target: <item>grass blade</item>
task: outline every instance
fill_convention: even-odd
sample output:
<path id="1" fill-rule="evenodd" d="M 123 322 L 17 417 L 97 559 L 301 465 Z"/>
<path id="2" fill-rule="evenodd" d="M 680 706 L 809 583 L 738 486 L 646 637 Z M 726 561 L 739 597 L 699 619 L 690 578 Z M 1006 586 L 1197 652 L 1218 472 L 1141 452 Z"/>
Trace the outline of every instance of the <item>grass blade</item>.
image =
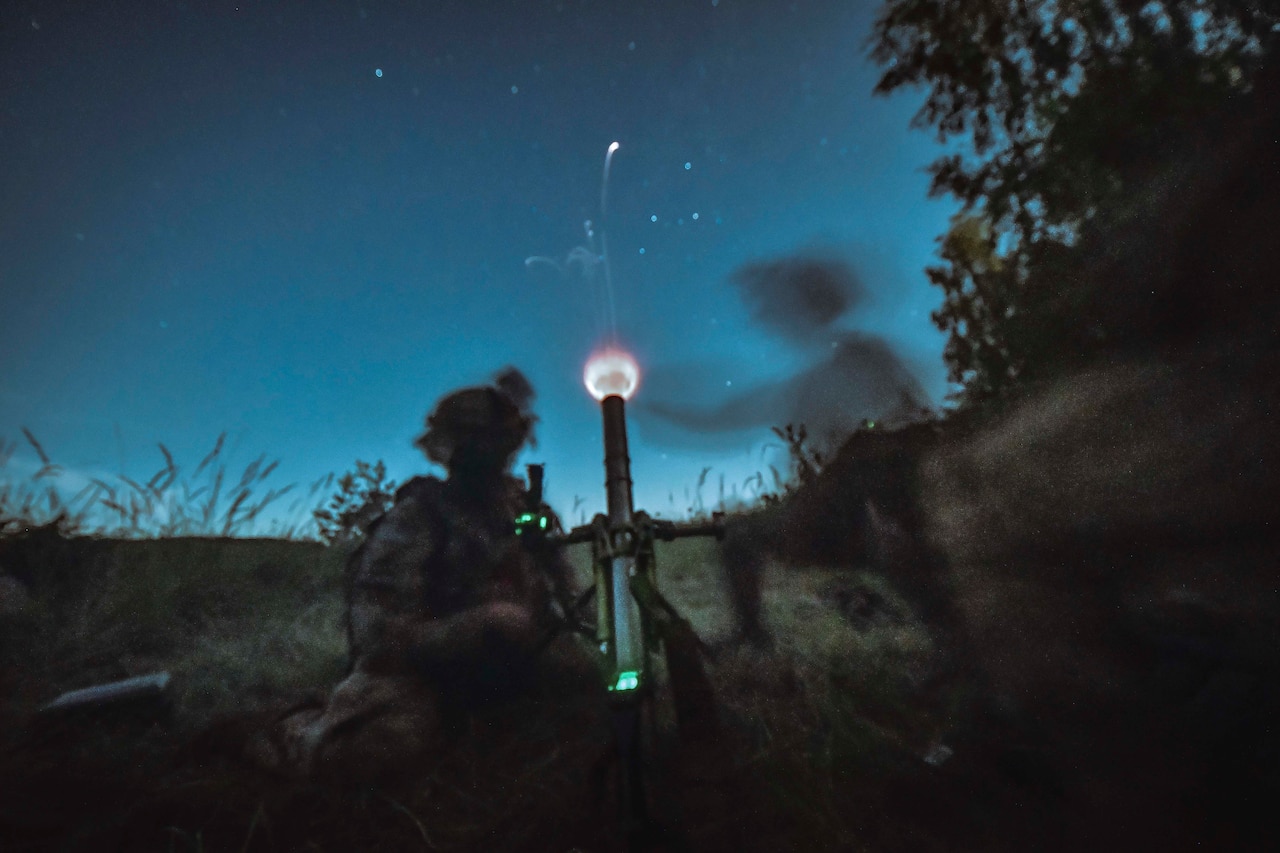
<path id="1" fill-rule="evenodd" d="M 162 490 L 157 487 L 158 482 L 168 473 L 168 468 L 158 470 L 146 484 L 147 489 L 158 497 L 161 495 Z"/>
<path id="2" fill-rule="evenodd" d="M 125 475 L 118 475 L 120 479 L 131 487 L 140 495 L 145 497 L 149 495 L 149 491 L 143 486 Z"/>
<path id="3" fill-rule="evenodd" d="M 309 492 L 312 496 L 322 489 L 328 488 L 333 482 L 335 475 L 331 471 L 328 475 L 320 478 L 309 487 Z"/>
<path id="4" fill-rule="evenodd" d="M 247 498 L 249 494 L 249 489 L 241 489 L 236 495 L 225 516 L 224 524 L 221 536 L 230 536 L 232 530 L 235 524 L 235 515 L 240 506 Z"/>
<path id="5" fill-rule="evenodd" d="M 252 482 L 265 459 L 265 454 L 262 454 L 255 460 L 248 465 L 240 480 L 237 487 L 242 489 L 248 487 Z"/>
<path id="6" fill-rule="evenodd" d="M 70 505 L 80 500 L 91 493 L 95 496 L 100 487 L 96 483 L 92 482 L 86 486 L 71 499 L 68 503 Z M 90 497 L 88 502 L 92 502 L 93 497 Z"/>
<path id="7" fill-rule="evenodd" d="M 265 817 L 264 807 L 265 805 L 265 800 L 260 800 L 257 809 L 254 814 L 249 825 L 246 836 L 241 848 L 241 853 L 245 853 L 249 850 L 249 845 L 259 821 Z"/>
<path id="8" fill-rule="evenodd" d="M 43 465 L 50 465 L 50 459 L 40 444 L 31 432 L 24 426 L 20 428 L 28 441 L 35 450 Z"/>
<path id="9" fill-rule="evenodd" d="M 210 496 L 202 511 L 202 527 L 207 530 L 211 525 L 219 496 L 220 489 L 224 473 L 224 469 L 220 467 L 217 472 Z"/>
<path id="10" fill-rule="evenodd" d="M 105 481 L 97 478 L 91 478 L 91 482 L 107 493 L 113 500 L 116 496 L 116 492 L 115 488 Z"/>
<path id="11" fill-rule="evenodd" d="M 406 816 L 410 819 L 418 830 L 425 846 L 429 849 L 438 849 L 429 836 L 422 822 L 406 807 L 390 797 L 380 792 L 379 793 L 392 807 Z"/>
<path id="12" fill-rule="evenodd" d="M 198 477 L 202 471 L 218 457 L 223 447 L 227 434 L 225 431 L 219 435 L 212 451 L 201 462 L 194 473 L 193 477 Z"/>

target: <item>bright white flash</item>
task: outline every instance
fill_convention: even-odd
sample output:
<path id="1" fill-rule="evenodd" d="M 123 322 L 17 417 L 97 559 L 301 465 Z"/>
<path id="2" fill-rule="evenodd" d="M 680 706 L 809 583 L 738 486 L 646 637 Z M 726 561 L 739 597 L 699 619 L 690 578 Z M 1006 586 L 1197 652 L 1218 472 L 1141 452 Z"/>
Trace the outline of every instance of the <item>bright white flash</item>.
<path id="1" fill-rule="evenodd" d="M 633 357 L 624 351 L 612 348 L 608 348 L 592 355 L 587 361 L 584 372 L 584 385 L 596 400 L 600 401 L 609 396 L 621 396 L 624 400 L 629 399 L 636 389 L 639 381 L 639 368 Z"/>

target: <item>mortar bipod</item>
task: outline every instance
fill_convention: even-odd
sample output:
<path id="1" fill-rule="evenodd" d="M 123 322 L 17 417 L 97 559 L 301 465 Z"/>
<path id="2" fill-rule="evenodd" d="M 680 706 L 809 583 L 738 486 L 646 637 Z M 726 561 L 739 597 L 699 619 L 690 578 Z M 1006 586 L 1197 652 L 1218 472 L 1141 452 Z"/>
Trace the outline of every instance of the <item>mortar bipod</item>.
<path id="1" fill-rule="evenodd" d="M 591 541 L 596 611 L 596 640 L 610 696 L 619 763 L 619 798 L 622 826 L 630 850 L 644 850 L 658 829 L 651 823 L 643 778 L 642 707 L 653 694 L 649 656 L 661 647 L 666 653 L 668 676 L 681 740 L 706 739 L 717 736 L 719 727 L 709 679 L 701 663 L 707 649 L 690 625 L 658 590 L 654 542 L 699 536 L 724 537 L 724 513 L 715 513 L 708 522 L 680 523 L 653 519 L 642 511 L 636 511 L 628 523 L 612 525 L 604 514 L 596 515 L 590 523 L 553 539 L 563 545 Z"/>

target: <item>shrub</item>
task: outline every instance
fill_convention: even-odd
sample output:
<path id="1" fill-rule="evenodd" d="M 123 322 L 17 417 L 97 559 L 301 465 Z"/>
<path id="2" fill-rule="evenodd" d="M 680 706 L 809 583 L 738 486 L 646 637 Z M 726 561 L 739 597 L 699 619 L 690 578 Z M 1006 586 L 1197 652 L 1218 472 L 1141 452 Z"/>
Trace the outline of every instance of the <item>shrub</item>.
<path id="1" fill-rule="evenodd" d="M 338 491 L 329 499 L 328 506 L 314 511 L 320 537 L 328 545 L 353 546 L 362 540 L 372 522 L 391 507 L 397 483 L 386 478 L 385 464 L 380 460 L 373 465 L 357 459 L 355 471 L 344 474 L 338 481 Z"/>

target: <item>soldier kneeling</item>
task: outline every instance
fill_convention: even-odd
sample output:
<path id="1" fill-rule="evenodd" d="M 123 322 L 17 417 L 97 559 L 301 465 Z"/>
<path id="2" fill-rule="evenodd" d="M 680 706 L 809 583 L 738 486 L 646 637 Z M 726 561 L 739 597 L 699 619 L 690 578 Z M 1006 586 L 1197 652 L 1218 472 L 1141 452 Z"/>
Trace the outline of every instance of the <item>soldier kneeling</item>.
<path id="1" fill-rule="evenodd" d="M 335 775 L 366 778 L 413 766 L 439 743 L 443 721 L 451 710 L 493 699 L 514 681 L 553 620 L 551 594 L 563 604 L 572 600 L 571 570 L 553 545 L 517 535 L 513 520 L 528 508 L 525 486 L 509 472 L 516 454 L 531 438 L 535 417 L 527 410 L 534 391 L 520 372 L 508 367 L 492 385 L 464 389 L 443 397 L 427 419 L 427 431 L 414 442 L 433 461 L 447 467 L 448 478 L 416 477 L 397 490 L 393 507 L 370 527 L 367 538 L 348 563 L 348 632 L 351 655 L 350 672 L 322 705 L 295 709 L 250 742 L 248 751 L 256 761 L 292 776 Z"/>

